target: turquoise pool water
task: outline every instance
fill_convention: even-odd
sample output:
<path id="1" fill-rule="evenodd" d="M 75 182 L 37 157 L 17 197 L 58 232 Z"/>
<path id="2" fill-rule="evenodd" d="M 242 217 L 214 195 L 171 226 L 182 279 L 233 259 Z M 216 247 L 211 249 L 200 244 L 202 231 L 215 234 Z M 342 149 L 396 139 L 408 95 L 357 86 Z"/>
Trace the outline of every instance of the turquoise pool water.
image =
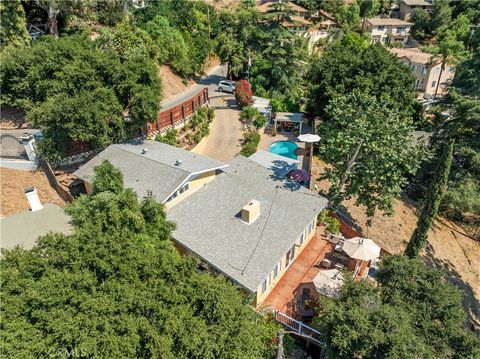
<path id="1" fill-rule="evenodd" d="M 299 147 L 296 143 L 289 141 L 279 141 L 272 143 L 269 148 L 269 152 L 279 155 L 297 160 L 298 156 L 295 154 L 295 150 Z"/>

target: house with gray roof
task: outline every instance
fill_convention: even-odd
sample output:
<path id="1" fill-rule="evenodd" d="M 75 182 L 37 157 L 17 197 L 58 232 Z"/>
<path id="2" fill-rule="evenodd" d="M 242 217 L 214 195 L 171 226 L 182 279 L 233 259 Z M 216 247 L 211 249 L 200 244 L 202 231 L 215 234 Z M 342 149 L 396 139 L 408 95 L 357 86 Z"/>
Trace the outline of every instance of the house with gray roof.
<path id="1" fill-rule="evenodd" d="M 228 163 L 221 162 L 167 145 L 147 141 L 142 144 L 130 145 L 112 145 L 76 172 L 82 178 L 92 179 L 94 167 L 106 159 L 123 172 L 125 186 L 133 188 L 141 198 L 149 192 L 160 202 L 165 204 L 168 219 L 177 223 L 177 227 L 173 233 L 174 244 L 182 253 L 192 255 L 199 259 L 199 267 L 225 275 L 242 289 L 247 295 L 251 295 L 256 306 L 260 305 L 298 255 L 315 235 L 317 216 L 327 205 L 327 200 L 293 181 L 278 175 L 274 167 L 276 161 L 282 160 L 264 154 L 254 155 L 255 160 L 239 155 Z M 185 185 L 189 188 L 170 201 L 171 192 Z M 285 158 L 285 166 L 295 165 L 294 161 Z M 179 166 L 177 160 L 183 161 Z"/>
<path id="2" fill-rule="evenodd" d="M 226 164 L 179 148 L 155 141 L 137 141 L 127 144 L 116 144 L 108 147 L 75 172 L 74 175 L 83 180 L 88 194 L 92 193 L 93 188 L 94 168 L 99 165 L 106 159 L 122 172 L 126 187 L 132 188 L 140 198 L 152 196 L 159 202 L 163 204 L 174 202 L 186 192 L 195 190 L 206 181 L 213 179 L 215 172 L 227 166 Z"/>

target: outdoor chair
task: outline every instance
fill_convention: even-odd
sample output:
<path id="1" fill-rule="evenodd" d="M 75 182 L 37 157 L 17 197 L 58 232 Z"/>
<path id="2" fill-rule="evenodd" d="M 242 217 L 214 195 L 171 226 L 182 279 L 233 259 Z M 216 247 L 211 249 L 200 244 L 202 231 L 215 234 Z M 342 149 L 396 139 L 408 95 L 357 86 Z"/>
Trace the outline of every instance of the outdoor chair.
<path id="1" fill-rule="evenodd" d="M 333 263 L 329 260 L 325 258 L 325 260 L 324 258 L 321 262 L 321 266 L 325 267 L 326 268 L 330 268 L 332 264 Z"/>

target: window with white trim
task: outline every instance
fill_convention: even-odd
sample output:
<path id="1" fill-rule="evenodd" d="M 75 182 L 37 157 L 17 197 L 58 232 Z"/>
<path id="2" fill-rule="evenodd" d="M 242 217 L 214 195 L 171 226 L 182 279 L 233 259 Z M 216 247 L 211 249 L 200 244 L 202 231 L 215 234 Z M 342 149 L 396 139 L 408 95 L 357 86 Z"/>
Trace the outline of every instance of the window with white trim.
<path id="1" fill-rule="evenodd" d="M 278 275 L 280 273 L 281 267 L 281 261 L 277 263 L 274 268 L 273 273 L 273 279 L 275 279 Z"/>
<path id="2" fill-rule="evenodd" d="M 432 87 L 436 87 L 437 81 L 433 81 L 432 83 Z"/>
<path id="3" fill-rule="evenodd" d="M 262 293 L 264 293 L 267 289 L 269 285 L 270 279 L 270 275 L 269 275 L 263 280 L 262 285 Z"/>
<path id="4" fill-rule="evenodd" d="M 299 244 L 302 245 L 305 239 L 305 232 L 304 230 L 300 236 Z"/>

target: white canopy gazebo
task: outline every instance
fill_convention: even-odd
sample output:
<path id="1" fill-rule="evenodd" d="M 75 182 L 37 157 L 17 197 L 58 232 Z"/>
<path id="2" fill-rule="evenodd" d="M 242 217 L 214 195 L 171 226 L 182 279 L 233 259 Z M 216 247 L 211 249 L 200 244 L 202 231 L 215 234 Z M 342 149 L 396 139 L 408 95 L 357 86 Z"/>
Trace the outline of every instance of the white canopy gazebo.
<path id="1" fill-rule="evenodd" d="M 341 287 L 343 286 L 344 279 L 342 273 L 337 269 L 333 269 L 329 270 L 323 270 L 318 273 L 313 280 L 313 283 L 318 293 L 327 296 L 335 298 L 339 296 Z"/>
<path id="2" fill-rule="evenodd" d="M 371 239 L 359 237 L 356 237 L 345 240 L 342 249 L 348 256 L 352 258 L 357 259 L 364 261 L 369 261 L 379 257 L 381 248 L 373 241 Z"/>

